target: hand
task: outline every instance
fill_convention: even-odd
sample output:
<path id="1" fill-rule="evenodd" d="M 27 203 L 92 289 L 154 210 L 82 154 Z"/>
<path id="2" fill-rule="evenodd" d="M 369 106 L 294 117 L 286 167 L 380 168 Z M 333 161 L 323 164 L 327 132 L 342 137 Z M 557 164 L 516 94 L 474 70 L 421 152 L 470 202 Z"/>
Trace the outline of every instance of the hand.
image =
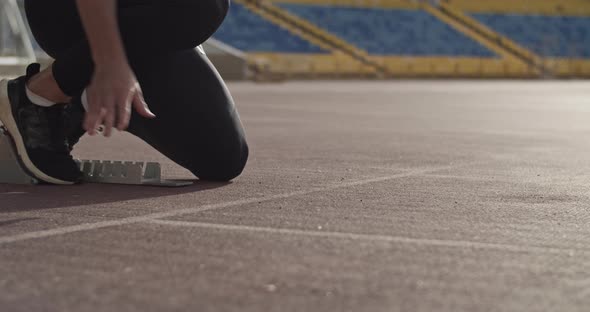
<path id="1" fill-rule="evenodd" d="M 147 104 L 144 99 L 140 86 L 132 70 L 126 62 L 115 62 L 111 64 L 97 65 L 90 84 L 87 88 L 88 111 L 83 125 L 85 130 L 91 135 L 95 135 L 99 126 L 104 125 L 104 135 L 110 138 L 114 125 L 120 131 L 124 130 L 128 127 L 131 115 L 131 110 L 132 106 L 141 116 L 148 118 L 155 118 L 155 116 L 149 109 Z"/>

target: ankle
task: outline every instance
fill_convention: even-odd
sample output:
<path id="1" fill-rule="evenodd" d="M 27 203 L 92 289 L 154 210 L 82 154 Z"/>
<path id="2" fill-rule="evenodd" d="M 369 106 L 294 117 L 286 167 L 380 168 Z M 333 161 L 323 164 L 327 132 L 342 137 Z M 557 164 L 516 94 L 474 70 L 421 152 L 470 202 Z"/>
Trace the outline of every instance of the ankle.
<path id="1" fill-rule="evenodd" d="M 56 103 L 64 103 L 68 102 L 71 98 L 62 92 L 54 78 L 50 68 L 48 68 L 31 77 L 27 82 L 27 87 L 30 91 L 39 96 Z"/>

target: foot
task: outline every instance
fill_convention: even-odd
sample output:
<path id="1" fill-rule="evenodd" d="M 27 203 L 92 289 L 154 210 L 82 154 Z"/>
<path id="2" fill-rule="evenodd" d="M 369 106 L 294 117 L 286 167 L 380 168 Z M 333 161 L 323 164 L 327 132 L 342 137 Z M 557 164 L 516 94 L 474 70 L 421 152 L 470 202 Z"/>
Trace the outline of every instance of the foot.
<path id="1" fill-rule="evenodd" d="M 31 64 L 27 69 L 26 75 L 13 80 L 0 80 L 0 121 L 7 130 L 15 144 L 19 160 L 28 174 L 46 183 L 65 185 L 81 182 L 82 176 L 78 166 L 70 154 L 70 149 L 66 137 L 63 120 L 63 105 L 58 104 L 50 107 L 43 107 L 33 104 L 26 96 L 26 82 L 34 75 L 39 72 L 40 64 Z"/>
<path id="2" fill-rule="evenodd" d="M 79 97 L 74 97 L 64 108 L 63 113 L 63 117 L 65 128 L 65 133 L 68 146 L 69 150 L 72 151 L 74 147 L 74 145 L 78 143 L 81 138 L 86 132 L 83 128 L 83 123 L 85 115 L 85 111 Z"/>

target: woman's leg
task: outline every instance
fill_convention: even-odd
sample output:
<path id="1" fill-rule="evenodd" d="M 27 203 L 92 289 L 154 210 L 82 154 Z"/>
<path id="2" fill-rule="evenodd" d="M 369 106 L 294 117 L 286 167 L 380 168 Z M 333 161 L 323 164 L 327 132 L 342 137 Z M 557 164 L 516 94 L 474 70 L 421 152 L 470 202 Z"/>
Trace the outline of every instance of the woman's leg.
<path id="1" fill-rule="evenodd" d="M 136 135 L 179 164 L 190 170 L 201 179 L 227 181 L 240 174 L 247 160 L 248 150 L 242 126 L 227 88 L 205 55 L 199 53 L 194 47 L 207 39 L 219 26 L 227 11 L 227 1 L 199 0 L 120 0 L 119 23 L 129 61 L 137 76 L 148 104 L 158 117 L 154 120 L 146 120 L 136 115 L 132 116 L 129 131 Z M 56 59 L 53 68 L 55 78 L 64 92 L 69 95 L 79 94 L 89 82 L 93 69 L 90 53 L 76 9 L 74 0 L 49 1 L 45 0 L 27 0 L 27 12 L 33 32 L 42 47 Z"/>
<path id="2" fill-rule="evenodd" d="M 188 169 L 201 179 L 220 181 L 228 181 L 238 176 L 245 166 L 248 156 L 248 147 L 240 120 L 232 99 L 223 81 L 207 57 L 196 49 L 179 51 L 169 55 L 155 57 L 144 64 L 137 64 L 135 71 L 139 82 L 142 87 L 146 101 L 158 118 L 152 119 L 145 119 L 133 113 L 129 131 L 139 137 L 175 162 Z"/>

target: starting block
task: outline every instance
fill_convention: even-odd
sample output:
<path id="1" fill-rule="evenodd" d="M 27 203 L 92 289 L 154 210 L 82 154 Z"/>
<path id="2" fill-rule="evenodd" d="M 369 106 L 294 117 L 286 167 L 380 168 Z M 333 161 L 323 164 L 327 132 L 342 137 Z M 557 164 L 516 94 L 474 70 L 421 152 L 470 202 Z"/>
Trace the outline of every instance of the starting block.
<path id="1" fill-rule="evenodd" d="M 194 182 L 186 181 L 166 180 L 161 178 L 161 164 L 154 162 L 133 162 L 111 161 L 89 160 L 76 160 L 84 176 L 83 181 L 89 183 L 121 184 L 130 185 L 136 185 L 176 187 L 192 185 Z M 12 140 L 4 128 L 0 126 L 0 184 L 21 184 L 30 185 L 39 184 L 40 181 L 32 177 L 24 171 L 15 153 L 15 148 Z"/>

